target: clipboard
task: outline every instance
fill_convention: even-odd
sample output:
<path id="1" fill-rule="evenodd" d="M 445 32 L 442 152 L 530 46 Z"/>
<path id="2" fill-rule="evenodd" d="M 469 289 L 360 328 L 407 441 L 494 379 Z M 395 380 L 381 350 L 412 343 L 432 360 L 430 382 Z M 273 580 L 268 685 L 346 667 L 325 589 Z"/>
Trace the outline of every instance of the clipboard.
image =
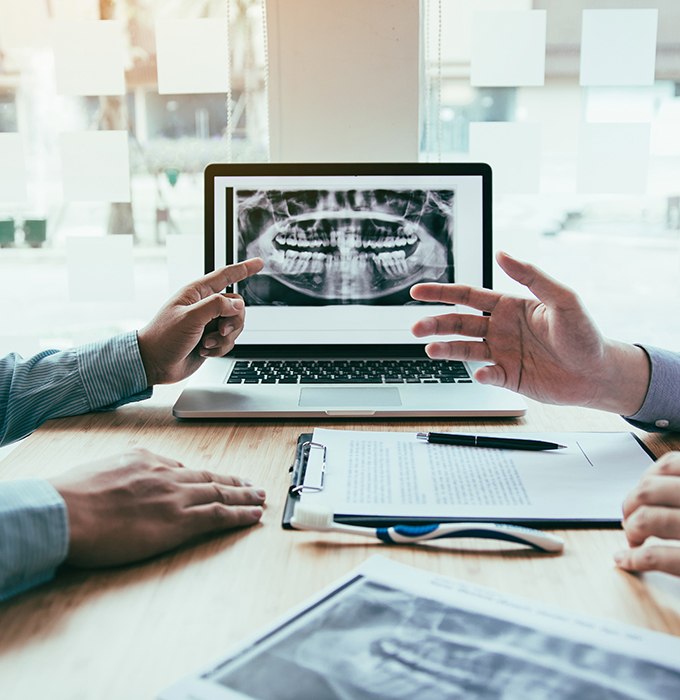
<path id="1" fill-rule="evenodd" d="M 567 528 L 571 529 L 588 527 L 607 528 L 621 528 L 620 520 L 593 520 L 554 518 L 546 519 L 524 518 L 509 519 L 505 518 L 461 517 L 436 517 L 430 518 L 403 516 L 397 518 L 378 516 L 340 514 L 336 513 L 333 519 L 339 523 L 369 527 L 388 527 L 400 524 L 417 525 L 428 525 L 445 522 L 473 521 L 482 522 L 503 522 L 533 527 L 558 528 Z M 313 433 L 301 433 L 297 439 L 294 460 L 289 470 L 291 476 L 283 511 L 282 524 L 283 529 L 293 530 L 291 521 L 296 505 L 300 500 L 303 491 L 323 490 L 323 480 L 317 485 L 305 485 L 307 463 L 312 449 L 325 449 L 325 445 L 313 441 Z M 644 453 L 652 460 L 657 458 L 636 434 L 631 432 L 634 439 Z"/>
<path id="2" fill-rule="evenodd" d="M 304 485 L 307 463 L 312 449 L 326 449 L 321 443 L 313 442 L 313 433 L 301 433 L 297 440 L 294 461 L 289 470 L 291 478 L 282 519 L 282 529 L 293 530 L 291 520 L 296 506 L 304 489 L 314 491 L 323 489 L 323 481 L 316 485 Z M 334 518 L 335 522 L 370 527 L 387 527 L 400 524 L 427 525 L 441 520 L 402 517 L 397 520 L 393 518 L 382 517 L 345 516 L 336 514 Z"/>
<path id="3" fill-rule="evenodd" d="M 289 469 L 291 477 L 288 493 L 285 503 L 282 521 L 282 527 L 285 529 L 293 529 L 290 523 L 292 518 L 295 507 L 300 498 L 300 487 L 304 482 L 308 457 L 313 435 L 312 433 L 302 433 L 297 440 L 296 449 L 293 463 Z"/>

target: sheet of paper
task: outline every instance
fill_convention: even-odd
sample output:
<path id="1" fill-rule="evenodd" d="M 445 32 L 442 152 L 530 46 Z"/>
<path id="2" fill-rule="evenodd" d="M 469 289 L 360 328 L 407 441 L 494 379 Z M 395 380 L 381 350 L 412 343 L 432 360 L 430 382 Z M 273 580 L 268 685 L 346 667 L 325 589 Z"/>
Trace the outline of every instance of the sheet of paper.
<path id="1" fill-rule="evenodd" d="M 577 698 L 671 698 L 680 695 L 680 640 L 672 636 L 542 605 L 527 597 L 511 596 L 489 588 L 454 580 L 376 556 L 234 649 L 228 656 L 161 693 L 161 700 L 292 697 L 271 694 L 282 674 L 295 679 L 296 688 L 305 688 L 305 697 L 324 698 L 457 698 L 500 697 L 568 699 Z"/>
<path id="2" fill-rule="evenodd" d="M 50 4 L 53 17 L 57 19 L 85 19 L 96 20 L 100 19 L 100 0 L 51 0 Z"/>
<path id="3" fill-rule="evenodd" d="M 59 136 L 64 199 L 68 201 L 88 201 L 129 202 L 131 198 L 130 191 L 130 175 L 128 137 L 127 131 L 91 131 L 64 133 Z"/>
<path id="4" fill-rule="evenodd" d="M 508 11 L 495 11 L 478 12 L 473 15 L 472 32 L 471 84 L 478 87 L 523 86 L 540 86 L 544 84 L 545 73 L 546 21 L 546 10 Z"/>
<path id="5" fill-rule="evenodd" d="M 0 0 L 0 49 L 17 49 L 43 47 L 49 44 L 49 25 L 48 4 L 43 0 L 23 0 L 19 3 L 15 0 Z"/>
<path id="6" fill-rule="evenodd" d="M 135 300 L 133 237 L 126 235 L 102 236 L 70 236 L 66 238 L 66 254 L 68 281 L 69 300 L 75 302 L 131 302 Z"/>
<path id="7" fill-rule="evenodd" d="M 203 242 L 200 236 L 189 234 L 172 234 L 167 237 L 166 242 L 169 294 L 173 294 L 183 286 L 204 274 Z"/>
<path id="8" fill-rule="evenodd" d="M 159 19 L 156 24 L 156 45 L 159 94 L 177 94 L 226 93 L 229 89 L 230 80 L 229 71 L 229 28 L 227 18 L 212 18 L 208 19 Z"/>
<path id="9" fill-rule="evenodd" d="M 584 86 L 619 86 L 650 85 L 654 84 L 658 14 L 658 9 L 607 9 L 597 10 L 589 9 L 583 11 L 581 49 L 580 84 Z"/>
<path id="10" fill-rule="evenodd" d="M 25 158 L 21 135 L 17 133 L 0 133 L 0 202 L 17 203 L 25 202 L 27 198 L 27 178 Z"/>
<path id="11" fill-rule="evenodd" d="M 647 188 L 650 148 L 650 124 L 618 124 L 593 123 L 582 125 L 579 142 L 577 187 L 580 192 L 595 193 L 644 194 Z"/>
<path id="12" fill-rule="evenodd" d="M 125 43 L 123 22 L 118 20 L 58 20 L 53 22 L 52 33 L 56 76 L 57 92 L 64 95 L 83 96 L 125 95 Z"/>
<path id="13" fill-rule="evenodd" d="M 316 428 L 313 441 L 326 446 L 325 486 L 321 493 L 304 493 L 302 501 L 326 507 L 336 514 L 396 517 L 564 520 L 620 520 L 622 498 L 637 484 L 641 474 L 652 462 L 630 433 L 571 433 L 521 434 L 568 445 L 567 449 L 534 452 L 429 444 L 416 439 L 416 433 L 347 431 Z M 304 484 L 319 484 L 322 465 L 321 450 L 311 450 Z"/>
<path id="14" fill-rule="evenodd" d="M 470 157 L 473 161 L 490 163 L 493 171 L 493 193 L 525 193 L 538 192 L 540 180 L 541 138 L 540 125 L 531 123 L 507 122 L 472 122 L 469 129 Z"/>
<path id="15" fill-rule="evenodd" d="M 477 12 L 495 10 L 531 10 L 533 0 L 477 0 L 473 3 L 468 0 L 446 0 L 440 3 L 426 3 L 424 25 L 427 38 L 427 58 L 432 61 L 437 61 L 440 50 L 443 63 L 470 63 L 472 54 L 472 27 L 473 17 Z"/>

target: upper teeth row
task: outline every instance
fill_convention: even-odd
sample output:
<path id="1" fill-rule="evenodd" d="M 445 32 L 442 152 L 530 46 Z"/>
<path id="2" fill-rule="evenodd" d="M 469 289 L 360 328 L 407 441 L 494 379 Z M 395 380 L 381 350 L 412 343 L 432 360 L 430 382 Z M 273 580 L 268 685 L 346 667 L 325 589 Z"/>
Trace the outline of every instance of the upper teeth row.
<path id="1" fill-rule="evenodd" d="M 331 232 L 330 236 L 317 236 L 310 238 L 303 236 L 287 235 L 283 233 L 278 233 L 275 240 L 278 244 L 292 247 L 311 248 L 317 248 L 333 246 L 343 248 L 361 248 L 368 249 L 402 247 L 415 244 L 418 239 L 414 233 L 406 236 L 382 236 L 376 239 L 365 238 L 358 234 L 351 234 Z"/>

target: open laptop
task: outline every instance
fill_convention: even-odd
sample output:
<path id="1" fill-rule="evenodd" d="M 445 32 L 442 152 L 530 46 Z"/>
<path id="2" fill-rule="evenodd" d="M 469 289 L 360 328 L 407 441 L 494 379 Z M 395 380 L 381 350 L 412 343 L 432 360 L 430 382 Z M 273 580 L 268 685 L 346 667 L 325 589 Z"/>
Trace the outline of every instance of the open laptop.
<path id="1" fill-rule="evenodd" d="M 491 169 L 487 164 L 211 164 L 205 171 L 205 271 L 257 255 L 266 261 L 263 272 L 234 286 L 247 303 L 245 328 L 232 352 L 225 358 L 208 359 L 187 384 L 172 411 L 177 418 L 256 417 L 372 417 L 519 416 L 527 409 L 523 399 L 510 391 L 478 384 L 472 378 L 475 364 L 430 360 L 424 353 L 425 340 L 413 338 L 409 328 L 419 317 L 452 311 L 450 306 L 418 304 L 409 297 L 410 286 L 422 281 L 457 282 L 492 287 Z"/>

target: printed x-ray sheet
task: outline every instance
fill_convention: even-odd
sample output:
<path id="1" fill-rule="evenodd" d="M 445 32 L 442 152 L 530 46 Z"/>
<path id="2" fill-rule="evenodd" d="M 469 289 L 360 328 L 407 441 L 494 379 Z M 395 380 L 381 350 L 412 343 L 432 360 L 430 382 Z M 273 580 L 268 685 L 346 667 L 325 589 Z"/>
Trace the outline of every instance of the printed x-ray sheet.
<path id="1" fill-rule="evenodd" d="M 167 700 L 192 699 L 325 700 L 430 700 L 514 698 L 556 700 L 592 698 L 636 700 L 680 697 L 680 639 L 621 624 L 572 615 L 566 611 L 539 606 L 527 599 L 506 596 L 494 590 L 444 578 L 375 556 L 348 578 L 261 635 L 206 672 L 174 687 L 161 697 Z"/>

